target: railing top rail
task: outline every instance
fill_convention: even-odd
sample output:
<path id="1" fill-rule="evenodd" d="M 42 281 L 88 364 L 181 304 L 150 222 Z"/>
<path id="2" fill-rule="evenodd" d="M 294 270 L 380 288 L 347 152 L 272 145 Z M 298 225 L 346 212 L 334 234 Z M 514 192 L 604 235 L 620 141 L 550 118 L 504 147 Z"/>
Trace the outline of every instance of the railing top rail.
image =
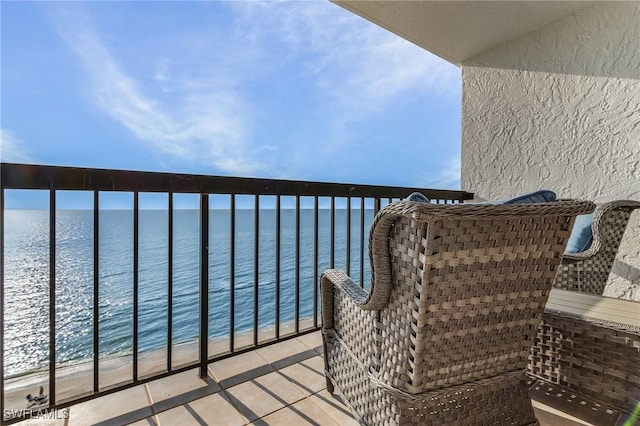
<path id="1" fill-rule="evenodd" d="M 465 191 L 370 185 L 272 179 L 214 176 L 204 175 L 133 171 L 21 164 L 0 162 L 1 175 L 0 180 L 2 189 L 63 190 L 146 192 L 201 193 L 261 195 L 286 195 L 352 197 L 383 197 L 403 198 L 413 191 L 421 191 L 430 198 L 442 200 L 468 200 L 473 198 L 473 194 Z"/>

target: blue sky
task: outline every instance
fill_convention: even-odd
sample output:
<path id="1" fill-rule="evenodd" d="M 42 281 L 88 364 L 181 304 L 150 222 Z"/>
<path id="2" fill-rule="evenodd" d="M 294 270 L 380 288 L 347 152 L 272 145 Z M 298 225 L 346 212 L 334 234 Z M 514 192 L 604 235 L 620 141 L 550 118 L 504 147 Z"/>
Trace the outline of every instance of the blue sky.
<path id="1" fill-rule="evenodd" d="M 444 188 L 459 189 L 461 84 L 459 68 L 328 1 L 287 2 L 1 2 L 1 161 L 123 169 Z"/>

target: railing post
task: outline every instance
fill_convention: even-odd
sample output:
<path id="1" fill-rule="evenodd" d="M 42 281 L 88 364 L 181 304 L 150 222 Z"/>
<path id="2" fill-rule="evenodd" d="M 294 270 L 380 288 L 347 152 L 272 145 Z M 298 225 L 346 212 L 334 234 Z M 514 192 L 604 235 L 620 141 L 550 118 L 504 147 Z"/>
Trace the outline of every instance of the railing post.
<path id="1" fill-rule="evenodd" d="M 360 223 L 360 246 L 359 250 L 360 260 L 359 258 L 360 266 L 360 284 L 363 289 L 365 284 L 364 273 L 364 253 L 365 247 L 364 243 L 365 231 L 365 198 L 361 196 Z"/>
<path id="2" fill-rule="evenodd" d="M 4 218 L 5 214 L 4 207 L 4 187 L 0 187 L 0 192 L 0 406 L 2 406 L 2 411 L 0 419 L 1 424 L 4 420 L 4 380 L 5 376 L 4 371 L 4 304 L 5 300 L 4 293 L 4 224 Z"/>
<path id="3" fill-rule="evenodd" d="M 299 333 L 300 319 L 300 223 L 301 219 L 300 214 L 300 196 L 296 196 L 295 215 L 296 238 L 295 243 L 295 295 L 296 293 L 295 302 L 295 333 Z"/>
<path id="4" fill-rule="evenodd" d="M 331 213 L 330 222 L 331 233 L 330 236 L 330 268 L 333 269 L 335 268 L 335 238 L 336 234 L 335 221 L 335 210 L 336 208 L 335 203 L 335 196 L 331 196 L 331 208 L 330 215 Z"/>
<path id="5" fill-rule="evenodd" d="M 281 260 L 281 196 L 277 194 L 276 199 L 276 239 L 275 244 L 276 248 L 275 259 L 275 328 L 275 338 L 280 339 L 280 300 L 281 272 L 280 268 Z"/>
<path id="6" fill-rule="evenodd" d="M 199 373 L 201 378 L 207 377 L 208 361 L 208 299 L 209 293 L 208 289 L 209 239 L 209 198 L 208 194 L 200 194 L 200 331 L 199 335 L 200 343 L 200 371 Z"/>
<path id="7" fill-rule="evenodd" d="M 173 335 L 173 239 L 174 231 L 173 202 L 174 198 L 173 193 L 168 193 L 168 255 L 167 264 L 168 268 L 167 299 L 168 312 L 167 319 L 167 371 L 171 372 L 173 368 L 172 363 Z"/>
<path id="8" fill-rule="evenodd" d="M 100 232 L 99 203 L 99 191 L 95 189 L 93 196 L 93 281 L 93 393 L 99 393 L 99 303 L 99 296 L 100 292 L 99 287 L 100 282 L 99 275 L 99 236 Z"/>
<path id="9" fill-rule="evenodd" d="M 230 316 L 229 329 L 229 350 L 232 354 L 235 350 L 235 245 L 236 239 L 235 241 L 236 211 L 235 194 L 230 194 L 230 262 L 229 266 L 230 270 L 230 277 L 229 281 L 230 285 L 229 290 L 230 294 L 229 299 Z"/>
<path id="10" fill-rule="evenodd" d="M 352 213 L 351 208 L 351 197 L 347 197 L 347 215 L 346 248 L 346 274 L 351 277 L 351 217 Z"/>
<path id="11" fill-rule="evenodd" d="M 49 243 L 49 280 L 49 340 L 49 406 L 55 406 L 56 382 L 56 294 L 56 200 L 56 192 L 54 188 L 50 190 L 49 213 L 50 230 Z"/>
<path id="12" fill-rule="evenodd" d="M 139 194 L 136 190 L 133 195 L 134 196 L 133 219 L 133 340 L 132 344 L 133 348 L 133 365 L 132 370 L 133 382 L 138 382 L 138 359 L 139 355 L 138 351 L 139 341 L 138 331 L 139 325 Z"/>
<path id="13" fill-rule="evenodd" d="M 315 195 L 314 200 L 314 261 L 313 265 L 314 271 L 314 294 L 313 301 L 314 323 L 315 328 L 319 326 L 318 319 L 319 290 L 320 286 L 319 270 L 319 197 Z"/>
<path id="14" fill-rule="evenodd" d="M 254 276 L 253 300 L 254 322 L 253 326 L 254 330 L 253 341 L 254 346 L 257 346 L 259 342 L 259 260 L 260 252 L 259 248 L 260 234 L 260 222 L 259 218 L 260 214 L 260 196 L 255 194 L 254 201 Z"/>

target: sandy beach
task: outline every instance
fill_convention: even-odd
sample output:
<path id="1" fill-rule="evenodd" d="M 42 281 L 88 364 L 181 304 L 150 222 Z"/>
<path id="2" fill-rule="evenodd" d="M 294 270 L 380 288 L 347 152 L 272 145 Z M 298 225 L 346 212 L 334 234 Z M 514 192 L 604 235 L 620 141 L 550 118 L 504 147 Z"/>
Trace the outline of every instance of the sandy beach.
<path id="1" fill-rule="evenodd" d="M 93 389 L 93 360 L 56 367 L 56 402 L 62 402 L 91 394 Z M 27 408 L 28 402 L 26 398 L 27 394 L 37 395 L 41 385 L 47 394 L 49 387 L 49 378 L 48 371 L 40 371 L 5 379 L 5 399 L 4 410 L 18 410 Z M 99 362 L 99 382 L 100 390 L 131 382 L 133 370 L 133 354 L 101 358 Z M 167 347 L 138 354 L 138 378 L 144 378 L 156 375 L 166 371 L 167 358 Z M 177 368 L 198 363 L 199 349 L 198 341 L 173 345 L 172 356 L 172 367 Z M 209 358 L 229 351 L 229 338 L 218 338 L 209 340 Z M 244 332 L 235 334 L 234 345 L 236 349 L 247 347 L 253 345 L 253 332 Z M 259 341 L 266 341 L 272 339 L 275 334 L 273 327 L 260 329 L 258 335 Z M 280 325 L 280 335 L 285 336 L 295 331 L 294 323 L 288 323 Z M 300 319 L 300 329 L 304 330 L 313 326 L 313 318 Z"/>

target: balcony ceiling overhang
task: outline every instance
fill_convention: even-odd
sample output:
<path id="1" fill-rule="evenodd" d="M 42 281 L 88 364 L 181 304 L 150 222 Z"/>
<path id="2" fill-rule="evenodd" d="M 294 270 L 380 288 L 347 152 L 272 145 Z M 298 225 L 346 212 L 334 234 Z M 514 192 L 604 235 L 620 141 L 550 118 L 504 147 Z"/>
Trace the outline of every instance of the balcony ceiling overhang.
<path id="1" fill-rule="evenodd" d="M 597 2 L 591 1 L 402 1 L 398 0 L 376 1 L 348 0 L 331 0 L 336 4 L 400 36 L 456 65 L 460 65 L 467 60 L 483 52 L 491 49 L 509 40 L 530 32 Z"/>

